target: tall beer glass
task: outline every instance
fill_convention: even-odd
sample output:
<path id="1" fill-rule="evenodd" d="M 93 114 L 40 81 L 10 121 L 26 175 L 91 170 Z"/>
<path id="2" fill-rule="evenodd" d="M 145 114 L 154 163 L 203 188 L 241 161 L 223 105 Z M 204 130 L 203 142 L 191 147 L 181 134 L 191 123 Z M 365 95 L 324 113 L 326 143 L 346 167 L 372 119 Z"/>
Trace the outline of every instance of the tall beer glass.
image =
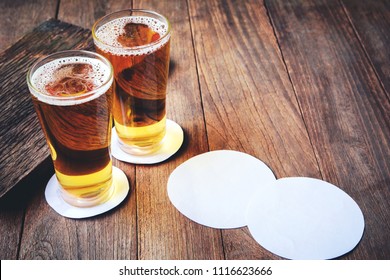
<path id="1" fill-rule="evenodd" d="M 148 154 L 158 149 L 165 135 L 166 111 L 166 94 L 169 66 L 170 40 L 170 23 L 165 17 L 152 11 L 142 10 L 126 10 L 110 14 L 100 19 L 93 25 L 92 32 L 96 51 L 107 58 L 113 64 L 116 88 L 113 100 L 113 113 L 116 131 L 118 135 L 120 147 L 126 152 L 137 155 Z"/>
<path id="2" fill-rule="evenodd" d="M 48 144 L 54 165 L 56 175 L 61 187 L 62 198 L 68 203 L 78 207 L 88 207 L 102 203 L 109 199 L 113 192 L 112 181 L 112 163 L 110 150 L 112 119 L 111 115 L 112 99 L 113 70 L 109 61 L 100 55 L 85 51 L 65 51 L 50 55 L 36 62 L 29 71 L 27 75 L 27 81 L 35 109 Z"/>

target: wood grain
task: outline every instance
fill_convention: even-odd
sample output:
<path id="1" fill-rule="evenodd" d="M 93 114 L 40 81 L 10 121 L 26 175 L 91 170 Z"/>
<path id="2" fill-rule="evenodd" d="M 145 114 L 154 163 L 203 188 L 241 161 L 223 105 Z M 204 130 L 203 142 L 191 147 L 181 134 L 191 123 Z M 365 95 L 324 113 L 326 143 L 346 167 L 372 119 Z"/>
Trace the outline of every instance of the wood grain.
<path id="1" fill-rule="evenodd" d="M 23 227 L 24 211 L 27 199 L 32 189 L 28 187 L 31 181 L 40 177 L 42 169 L 35 168 L 33 173 L 29 178 L 25 177 L 19 181 L 17 188 L 5 195 L 9 188 L 2 188 L 10 182 L 0 182 L 0 234 L 1 238 L 0 247 L 0 259 L 16 259 L 18 256 L 19 245 Z M 45 19 L 55 16 L 55 1 L 38 1 L 35 3 L 30 3 L 25 1 L 11 0 L 4 0 L 0 2 L 0 9 L 2 13 L 0 20 L 0 50 L 1 52 L 13 43 L 27 32 L 32 30 L 36 25 Z M 0 89 L 0 95 L 4 94 L 5 80 L 1 78 Z M 3 119 L 0 118 L 0 135 L 2 135 Z M 1 162 L 0 173 L 5 175 L 5 171 Z M 5 151 L 5 143 L 0 142 L 2 146 L 1 150 Z M 4 152 L 0 152 L 1 158 Z M 9 88 L 7 92 L 11 92 Z M 4 100 L 1 96 L 0 100 Z M 13 58 L 9 57 L 10 61 Z"/>
<path id="2" fill-rule="evenodd" d="M 348 193 L 360 206 L 365 217 L 366 228 L 362 241 L 353 252 L 344 258 L 363 259 L 368 256 L 372 259 L 388 259 L 390 255 L 390 219 L 390 192 L 389 188 L 390 178 L 390 105 L 387 97 L 339 1 L 313 1 L 266 1 L 289 73 L 292 80 L 324 179 L 335 184 Z"/>
<path id="3" fill-rule="evenodd" d="M 25 227 L 20 255 L 21 259 L 137 259 L 136 202 L 134 168 L 123 168 L 121 161 L 114 160 L 114 165 L 124 170 L 130 182 L 131 188 L 130 194 L 122 206 L 97 218 L 78 220 L 72 220 L 61 217 L 50 208 L 42 195 L 38 195 L 27 210 L 26 216 Z M 60 18 L 87 26 L 92 25 L 95 18 L 86 16 L 80 17 L 80 12 L 90 16 L 90 11 L 96 10 L 96 19 L 104 14 L 104 9 L 97 3 L 91 1 L 84 5 L 85 2 L 75 1 L 62 1 L 59 10 Z M 93 49 L 89 30 L 83 30 L 86 36 L 82 37 L 88 49 Z"/>
<path id="4" fill-rule="evenodd" d="M 41 172 L 39 165 L 49 158 L 49 154 L 45 140 L 33 108 L 25 80 L 27 70 L 38 58 L 53 51 L 77 47 L 85 47 L 85 37 L 82 33 L 80 28 L 59 22 L 54 19 L 39 26 L 29 33 L 0 55 L 0 101 L 3 105 L 0 115 L 0 141 L 2 145 L 0 149 L 0 197 L 18 184 L 18 194 L 16 198 L 4 197 L 0 204 L 14 203 L 15 210 L 4 211 L 0 217 L 1 222 L 0 229 L 3 238 L 11 237 L 7 241 L 1 243 L 1 258 L 16 258 L 19 249 L 24 220 L 23 219 L 24 207 L 27 202 L 19 197 L 29 197 L 29 192 L 25 191 L 34 189 L 35 185 L 31 186 L 32 182 L 44 182 L 39 180 L 45 176 L 33 176 L 34 180 L 29 180 L 28 175 L 32 172 Z"/>
<path id="5" fill-rule="evenodd" d="M 341 1 L 350 20 L 363 46 L 363 47 L 375 69 L 376 73 L 389 97 L 390 97 L 390 47 L 390 31 L 390 1 L 363 1 L 345 0 Z"/>
<path id="6" fill-rule="evenodd" d="M 257 1 L 191 1 L 190 12 L 199 72 L 200 83 L 206 120 L 208 140 L 211 150 L 222 149 L 231 149 L 246 152 L 264 161 L 274 172 L 277 178 L 289 176 L 303 176 L 320 177 L 316 161 L 294 92 L 290 82 L 271 26 L 264 6 Z M 223 230 L 225 255 L 226 259 L 264 259 L 278 257 L 263 249 L 255 242 L 246 228 L 234 230 Z"/>
<path id="7" fill-rule="evenodd" d="M 87 47 L 85 40 L 89 34 L 77 27 L 54 20 L 51 20 L 44 23 L 25 36 L 19 41 L 0 55 L 0 80 L 1 90 L 0 101 L 3 106 L 0 112 L 0 141 L 3 145 L 0 149 L 0 197 L 4 194 L 26 176 L 44 160 L 49 154 L 44 137 L 35 114 L 29 92 L 26 83 L 26 72 L 37 59 L 52 52 L 74 48 L 83 48 Z"/>
<path id="8" fill-rule="evenodd" d="M 27 209 L 24 225 L 23 237 L 21 241 L 20 259 L 58 259 L 62 260 L 73 259 L 96 259 L 100 260 L 123 259 L 131 260 L 137 258 L 135 202 L 134 178 L 132 173 L 125 172 L 129 180 L 130 186 L 130 191 L 128 196 L 122 204 L 113 210 L 97 217 L 88 218 L 79 220 L 64 218 L 54 211 L 47 203 L 44 197 L 44 188 L 38 186 L 45 186 L 45 184 L 31 185 L 38 188 Z M 116 162 L 115 165 L 124 170 L 120 162 Z"/>
<path id="9" fill-rule="evenodd" d="M 34 233 L 39 227 L 44 225 L 34 223 L 28 233 L 30 235 L 26 239 L 26 248 L 23 252 L 25 258 L 34 258 L 38 257 L 30 254 L 36 251 L 36 246 L 44 248 L 51 246 L 57 248 L 46 258 L 65 259 L 137 259 L 137 233 L 136 208 L 135 171 L 134 167 L 124 168 L 121 162 L 113 158 L 113 164 L 121 169 L 125 171 L 130 184 L 131 191 L 128 197 L 122 206 L 112 211 L 95 221 L 94 218 L 76 221 L 68 221 L 64 218 L 59 218 L 50 208 L 44 207 L 45 201 L 41 198 L 38 200 L 41 207 L 29 209 L 28 214 L 35 215 L 40 215 L 52 217 L 56 222 L 53 226 L 47 233 L 47 242 L 42 242 L 35 244 L 27 243 L 35 238 Z M 64 21 L 76 23 L 82 27 L 91 28 L 95 20 L 107 13 L 112 11 L 111 8 L 116 9 L 117 5 L 124 5 L 124 1 L 61 1 L 59 6 L 58 17 Z M 87 39 L 88 49 L 94 50 L 93 43 L 90 39 L 91 34 L 89 29 L 84 29 L 88 37 Z M 64 240 L 63 236 L 57 234 L 57 232 L 64 232 L 67 236 Z M 127 0 L 125 4 L 130 4 Z"/>
<path id="10" fill-rule="evenodd" d="M 31 202 L 31 198 L 35 195 L 37 191 L 36 187 L 38 182 L 47 182 L 54 172 L 52 162 L 50 158 L 48 158 L 40 164 L 39 167 L 34 170 L 15 187 L 4 196 L 0 200 L 0 259 L 17 259 L 19 256 L 19 247 L 24 225 L 24 215 L 26 206 Z"/>
<path id="11" fill-rule="evenodd" d="M 0 51 L 5 49 L 19 39 L 25 34 L 31 31 L 36 26 L 42 22 L 56 16 L 56 8 L 59 1 L 43 0 L 34 1 L 16 0 L 2 0 L 0 3 L 1 18 L 0 16 Z"/>
<path id="12" fill-rule="evenodd" d="M 2 111 L 2 127 L 7 133 L 1 135 L 3 143 L 7 143 L 7 154 L 14 154 L 13 161 L 6 165 L 2 157 L 2 177 L 7 166 L 11 172 L 10 176 L 23 174 L 27 175 L 32 169 L 48 158 L 48 151 L 36 117 L 33 111 L 25 80 L 26 71 L 37 58 L 56 51 L 68 49 L 91 49 L 90 31 L 56 20 L 51 20 L 44 23 L 25 36 L 11 48 L 4 52 L 1 58 L 2 84 L 7 85 L 13 94 L 3 91 L 6 101 L 10 106 L 7 114 Z M 107 218 L 112 213 L 108 213 L 97 220 L 93 219 L 80 222 L 65 219 L 53 211 L 47 204 L 43 195 L 45 182 L 36 178 L 29 187 L 36 190 L 35 196 L 28 204 L 25 217 L 23 235 L 21 239 L 20 254 L 20 259 L 60 259 L 95 258 L 99 259 L 114 258 L 135 258 L 136 252 L 134 245 L 128 237 L 133 235 L 134 216 L 121 212 L 122 216 L 116 214 L 115 218 Z M 9 118 L 11 107 L 14 118 L 21 111 L 22 117 L 18 117 L 19 123 L 13 119 Z M 99 228 L 105 228 L 104 232 L 94 230 L 95 226 Z M 87 244 L 84 251 L 79 249 L 83 243 Z M 11 124 L 17 128 L 6 131 L 7 125 L 12 128 Z M 10 79 L 10 72 L 15 75 L 16 80 Z M 92 248 L 88 243 L 98 244 Z M 19 173 L 14 170 L 23 171 L 28 168 L 24 173 Z M 114 227 L 112 223 L 123 225 Z M 81 238 L 71 238 L 72 234 Z M 118 251 L 117 247 L 124 249 Z"/>
<path id="13" fill-rule="evenodd" d="M 171 61 L 167 100 L 167 116 L 181 125 L 185 132 L 185 142 L 178 155 L 164 163 L 151 166 L 137 166 L 137 200 L 139 223 L 138 229 L 139 259 L 223 259 L 222 244 L 220 231 L 204 227 L 194 223 L 179 213 L 170 202 L 167 193 L 167 181 L 170 173 L 181 163 L 191 157 L 204 152 L 208 149 L 201 101 L 200 96 L 188 14 L 187 2 L 179 0 L 166 2 L 156 1 L 134 1 L 134 8 L 144 8 L 156 11 L 164 15 L 170 20 L 172 27 L 171 52 Z"/>
<path id="14" fill-rule="evenodd" d="M 168 117 L 184 127 L 185 141 L 180 151 L 168 161 L 155 165 L 133 165 L 114 160 L 114 165 L 125 171 L 131 185 L 131 193 L 119 207 L 103 215 L 88 219 L 74 220 L 61 217 L 47 205 L 43 193 L 47 181 L 54 171 L 35 114 L 32 109 L 25 81 L 26 71 L 33 61 L 56 50 L 74 48 L 93 49 L 89 31 L 54 19 L 42 24 L 0 55 L 0 104 L 5 104 L 0 111 L 0 177 L 0 194 L 5 182 L 19 183 L 0 198 L 0 259 L 281 259 L 255 242 L 246 227 L 232 230 L 216 230 L 196 224 L 179 213 L 168 200 L 166 186 L 169 174 L 186 159 L 209 150 L 234 149 L 254 155 L 269 165 L 277 177 L 306 176 L 324 179 L 339 186 L 356 200 L 364 212 L 366 227 L 362 241 L 352 252 L 341 257 L 345 259 L 390 259 L 390 215 L 390 140 L 389 70 L 388 66 L 389 10 L 387 1 L 318 0 L 212 1 L 181 0 L 169 1 L 80 0 L 38 1 L 3 0 L 0 4 L 4 16 L 0 21 L 0 49 L 11 43 L 45 18 L 54 16 L 58 5 L 58 19 L 89 28 L 97 18 L 114 11 L 131 7 L 152 9 L 167 16 L 172 24 L 171 63 L 168 90 Z M 25 163 L 19 166 L 17 159 L 7 164 L 4 160 L 9 153 L 17 158 L 24 158 Z M 13 18 L 24 24 L 18 25 L 11 22 Z M 5 174 L 2 170 L 12 170 L 14 174 Z M 13 151 L 23 151 L 23 157 Z M 23 132 L 32 130 L 27 137 Z"/>
<path id="15" fill-rule="evenodd" d="M 179 35 L 172 41 L 170 81 L 168 86 L 169 90 L 168 99 L 168 117 L 173 119 L 182 125 L 186 134 L 186 140 L 181 151 L 185 148 L 186 154 L 181 153 L 169 162 L 153 166 L 136 166 L 135 188 L 133 193 L 137 198 L 136 202 L 130 199 L 129 206 L 117 211 L 135 219 L 135 209 L 137 213 L 137 220 L 127 224 L 133 228 L 138 228 L 138 233 L 131 235 L 132 244 L 138 241 L 137 257 L 141 259 L 184 259 L 195 258 L 199 259 L 222 258 L 220 235 L 219 231 L 209 229 L 193 224 L 177 212 L 170 203 L 166 193 L 166 184 L 168 176 L 172 170 L 187 157 L 207 150 L 207 144 L 204 131 L 204 123 L 199 94 L 193 53 L 185 53 L 182 48 L 176 46 L 186 45 L 189 50 L 192 46 L 189 25 L 188 15 L 180 13 L 187 9 L 185 1 L 178 1 L 168 6 L 160 5 L 161 11 L 156 3 L 137 3 L 141 6 L 168 13 L 173 25 L 178 22 L 187 22 L 174 32 Z M 92 20 L 87 17 L 87 21 L 77 19 L 78 13 L 65 12 L 64 10 L 88 9 L 77 4 L 77 0 L 61 3 L 59 14 L 61 19 L 74 22 L 75 21 L 84 26 L 91 25 Z M 85 251 L 84 247 L 94 248 L 103 254 L 99 257 L 104 257 L 104 250 L 97 248 L 93 239 L 81 244 L 80 251 Z M 123 170 L 130 174 L 134 172 L 134 165 L 117 162 Z M 69 240 L 85 238 L 83 233 L 70 235 Z M 101 226 L 95 226 L 95 234 L 106 229 L 103 223 Z M 113 224 L 113 229 L 121 226 L 121 224 Z M 69 247 L 64 247 L 63 252 L 69 251 Z M 111 2 L 107 2 L 106 7 L 111 7 Z M 55 242 L 57 246 L 61 245 L 59 240 Z M 186 64 L 181 64 L 180 61 L 186 61 Z M 74 257 L 68 254 L 63 257 Z M 54 234 L 49 237 L 54 239 Z M 188 232 L 184 236 L 182 232 Z M 120 241 L 124 237 L 119 236 Z M 191 81 L 185 83 L 181 81 Z M 181 154 L 184 158 L 180 158 Z"/>
<path id="16" fill-rule="evenodd" d="M 91 29 L 95 21 L 101 17 L 109 13 L 123 9 L 127 9 L 132 7 L 132 1 L 126 0 L 99 0 L 93 1 L 71 0 L 61 0 L 59 6 L 58 19 L 68 22 L 71 22 L 76 25 L 87 29 Z"/>

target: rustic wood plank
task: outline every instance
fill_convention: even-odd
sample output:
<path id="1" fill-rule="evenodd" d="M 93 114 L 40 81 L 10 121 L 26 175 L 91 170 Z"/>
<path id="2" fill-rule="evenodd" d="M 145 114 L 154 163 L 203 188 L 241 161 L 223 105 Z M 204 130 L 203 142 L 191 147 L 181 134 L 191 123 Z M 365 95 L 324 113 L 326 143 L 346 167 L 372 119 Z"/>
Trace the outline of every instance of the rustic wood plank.
<path id="1" fill-rule="evenodd" d="M 224 259 L 220 231 L 202 226 L 194 223 L 179 213 L 170 202 L 167 193 L 167 181 L 170 173 L 181 163 L 189 158 L 208 150 L 202 107 L 199 91 L 195 60 L 192 42 L 187 3 L 183 0 L 175 1 L 134 1 L 134 8 L 144 8 L 154 10 L 166 16 L 172 24 L 171 61 L 167 100 L 167 116 L 181 125 L 185 132 L 185 142 L 178 155 L 164 163 L 151 166 L 137 166 L 137 197 L 138 215 L 139 255 L 140 259 Z"/>
<path id="2" fill-rule="evenodd" d="M 293 83 L 324 179 L 336 184 L 354 198 L 361 208 L 365 217 L 366 226 L 364 235 L 361 242 L 354 251 L 342 258 L 359 259 L 390 259 L 390 192 L 389 188 L 390 176 L 390 107 L 389 100 L 379 82 L 339 1 L 324 1 L 320 0 L 302 1 L 266 1 L 291 79 Z"/>
<path id="3" fill-rule="evenodd" d="M 113 158 L 113 164 L 126 172 L 131 188 L 128 198 L 117 208 L 104 215 L 90 219 L 78 220 L 70 220 L 60 217 L 44 204 L 46 203 L 41 198 L 37 198 L 37 203 L 38 207 L 30 209 L 29 214 L 34 216 L 39 215 L 53 219 L 52 228 L 46 231 L 48 242 L 44 243 L 42 239 L 36 244 L 27 243 L 24 258 L 41 258 L 42 256 L 34 254 L 35 252 L 48 250 L 51 254 L 43 255 L 43 258 L 53 259 L 137 259 L 137 234 L 136 207 L 135 170 L 133 166 L 125 164 Z M 95 20 L 107 13 L 114 11 L 113 9 L 119 9 L 121 5 L 129 4 L 128 1 L 66 1 L 61 1 L 59 8 L 59 19 L 69 22 L 75 23 L 83 27 L 91 28 Z M 37 223 L 32 221 L 26 240 L 35 240 L 37 237 L 35 233 L 44 229 L 44 223 Z M 93 44 L 90 37 L 90 30 L 85 30 L 88 34 L 88 48 L 94 50 Z M 57 249 L 54 250 L 47 249 L 52 247 Z"/>
<path id="4" fill-rule="evenodd" d="M 18 259 L 21 236 L 23 232 L 24 216 L 26 206 L 31 203 L 31 199 L 37 192 L 36 186 L 37 182 L 47 182 L 54 171 L 52 162 L 50 158 L 48 158 L 43 162 L 16 186 L 0 199 L 0 241 L 0 259 Z"/>
<path id="5" fill-rule="evenodd" d="M 80 221 L 74 221 L 61 217 L 48 206 L 44 198 L 44 187 L 47 181 L 37 180 L 30 182 L 30 188 L 36 188 L 37 192 L 29 203 L 26 211 L 23 235 L 21 240 L 20 259 L 136 259 L 136 245 L 133 241 L 135 234 L 135 220 L 134 215 L 129 215 L 129 211 L 113 211 L 94 219 L 87 219 Z M 17 143 L 17 149 L 22 146 L 16 139 L 20 139 L 32 146 L 22 149 L 23 155 L 28 164 L 38 164 L 48 157 L 48 151 L 36 117 L 33 111 L 25 80 L 26 71 L 37 58 L 56 51 L 68 49 L 93 49 L 90 30 L 85 29 L 56 20 L 51 20 L 41 25 L 4 53 L 1 61 L 3 74 L 0 79 L 4 79 L 18 95 L 17 97 L 25 102 L 23 116 L 25 120 L 16 126 L 18 134 L 8 132 L 6 135 L 0 135 L 7 141 L 8 147 L 12 147 L 13 140 Z M 133 188 L 126 204 L 132 208 L 135 203 L 135 196 Z M 9 79 L 9 69 L 16 73 L 14 81 Z M 11 167 L 13 171 L 25 168 L 27 164 L 23 162 L 24 166 Z M 16 104 L 16 100 L 9 98 L 10 94 L 7 94 L 7 102 L 12 102 Z M 13 115 L 18 114 L 17 107 L 13 105 Z M 29 133 L 35 136 L 34 141 L 30 141 Z M 5 57 L 11 57 L 15 60 L 2 59 Z M 130 179 L 132 185 L 135 183 Z M 131 174 L 127 174 L 129 179 Z"/>
<path id="6" fill-rule="evenodd" d="M 17 259 L 18 251 L 22 230 L 23 220 L 23 216 L 25 204 L 20 202 L 20 197 L 13 194 L 7 196 L 6 202 L 4 196 L 0 200 L 0 260 L 10 260 Z M 21 197 L 25 197 L 23 193 Z M 12 196 L 12 198 L 8 197 Z"/>
<path id="7" fill-rule="evenodd" d="M 210 149 L 232 149 L 246 152 L 263 160 L 274 172 L 278 178 L 289 176 L 303 176 L 320 177 L 316 161 L 294 92 L 281 57 L 275 37 L 263 4 L 258 1 L 190 1 L 190 11 L 198 67 Z M 265 250 L 254 241 L 246 227 L 240 229 L 223 231 L 224 250 L 227 259 L 266 259 L 278 257 Z"/>
<path id="8" fill-rule="evenodd" d="M 177 212 L 170 203 L 166 191 L 166 184 L 168 176 L 176 166 L 188 158 L 201 152 L 207 151 L 207 143 L 205 138 L 203 116 L 199 96 L 193 52 L 188 53 L 184 51 L 192 48 L 188 16 L 182 12 L 187 10 L 186 1 L 180 1 L 167 4 L 150 2 L 137 2 L 136 7 L 149 8 L 167 14 L 174 26 L 180 22 L 180 29 L 174 30 L 175 38 L 171 46 L 171 67 L 169 84 L 168 107 L 168 116 L 182 125 L 186 134 L 186 141 L 181 153 L 166 163 L 150 166 L 137 166 L 135 191 L 137 199 L 138 255 L 139 259 L 184 259 L 195 258 L 199 259 L 222 258 L 222 252 L 219 232 L 193 224 Z M 85 27 L 92 26 L 94 20 L 101 16 L 103 10 L 107 13 L 122 9 L 129 8 L 129 2 L 108 1 L 105 5 L 101 0 L 94 4 L 79 5 L 77 1 L 62 1 L 59 12 L 59 18 L 68 21 L 74 22 Z M 132 173 L 134 169 L 134 165 L 122 163 L 122 169 Z M 185 60 L 187 64 L 179 63 Z M 77 16 L 87 14 L 83 17 Z M 95 16 L 91 16 L 92 11 Z M 184 236 L 183 232 L 188 232 Z"/>
<path id="9" fill-rule="evenodd" d="M 131 187 L 130 193 L 123 203 L 113 210 L 99 216 L 85 219 L 77 220 L 65 218 L 57 214 L 46 202 L 44 196 L 44 184 L 40 183 L 36 183 L 35 187 L 40 188 L 32 200 L 26 214 L 22 243 L 20 254 L 20 259 L 81 259 L 92 260 L 96 259 L 100 260 L 111 259 L 136 259 L 137 255 L 136 246 L 136 234 L 135 229 L 136 225 L 134 209 L 135 201 L 135 197 L 134 188 Z M 126 173 L 131 186 L 134 186 L 134 182 L 131 178 L 132 174 Z M 123 169 L 120 163 L 116 164 L 119 168 Z"/>
<path id="10" fill-rule="evenodd" d="M 17 259 L 18 249 L 21 233 L 23 221 L 23 210 L 19 209 L 11 209 L 0 205 L 0 219 L 1 223 L 0 230 L 0 260 L 10 260 Z"/>
<path id="11" fill-rule="evenodd" d="M 0 149 L 0 168 L 2 171 L 0 175 L 0 197 L 26 176 L 44 160 L 49 154 L 46 144 L 33 108 L 31 100 L 26 83 L 26 73 L 29 67 L 40 57 L 54 51 L 69 49 L 75 47 L 86 47 L 85 43 L 85 39 L 88 35 L 79 28 L 55 20 L 51 20 L 44 23 L 25 36 L 11 47 L 3 52 L 0 56 L 0 81 L 1 89 L 0 102 L 4 105 L 0 113 L 0 141 L 3 145 Z"/>
<path id="12" fill-rule="evenodd" d="M 390 47 L 390 2 L 385 0 L 371 1 L 364 1 L 342 0 L 341 2 L 344 6 L 347 13 L 353 25 L 366 52 L 370 59 L 381 82 L 389 97 L 390 97 Z"/>
<path id="13" fill-rule="evenodd" d="M 33 27 L 44 20 L 55 16 L 55 10 L 56 2 L 47 0 L 39 1 L 35 3 L 31 3 L 24 1 L 4 0 L 0 2 L 0 9 L 2 13 L 0 20 L 0 52 L 5 49 L 27 32 L 33 29 Z M 26 202 L 23 198 L 28 197 L 29 192 L 25 192 L 29 190 L 28 185 L 31 181 L 24 178 L 18 182 L 18 190 L 15 190 L 7 195 L 4 195 L 8 188 L 3 189 L 3 182 L 0 182 L 0 234 L 1 238 L 0 249 L 0 259 L 13 259 L 17 258 L 24 214 L 24 210 Z M 3 174 L 3 167 L 1 164 L 0 173 Z M 3 85 L 1 81 L 0 87 L 3 92 Z M 0 127 L 2 127 L 2 119 L 0 119 Z M 40 170 L 34 169 L 39 173 Z M 33 174 L 31 178 L 35 178 Z M 4 146 L 3 142 L 0 143 Z"/>
<path id="14" fill-rule="evenodd" d="M 71 0 L 61 0 L 58 15 L 58 19 L 63 21 L 70 22 L 76 25 L 84 28 L 91 29 L 95 21 L 101 17 L 109 13 L 120 10 L 132 7 L 132 1 L 126 0 L 101 0 L 93 1 Z"/>
<path id="15" fill-rule="evenodd" d="M 0 3 L 1 18 L 0 16 L 0 51 L 5 49 L 28 32 L 30 32 L 35 26 L 48 19 L 56 17 L 56 7 L 59 0 L 55 1 L 47 0 L 32 1 L 18 0 L 2 0 Z"/>
<path id="16" fill-rule="evenodd" d="M 362 242 L 352 253 L 342 257 L 353 259 L 388 259 L 390 255 L 388 244 L 390 228 L 389 223 L 389 102 L 371 66 L 378 67 L 362 36 L 358 41 L 345 13 L 351 12 L 347 3 L 343 9 L 338 1 L 289 1 L 267 1 L 266 6 L 271 17 L 284 57 L 280 53 L 263 5 L 257 1 L 189 1 L 190 7 L 183 0 L 166 4 L 146 1 L 135 4 L 165 13 L 173 22 L 172 61 L 171 74 L 169 82 L 168 115 L 185 129 L 186 141 L 180 152 L 169 161 L 153 166 L 133 166 L 115 160 L 115 164 L 125 171 L 132 185 L 131 194 L 119 208 L 99 217 L 77 221 L 61 218 L 44 201 L 43 190 L 47 175 L 53 171 L 49 167 L 38 180 L 25 183 L 31 176 L 26 177 L 18 184 L 34 190 L 25 203 L 9 198 L 15 192 L 25 192 L 24 188 L 15 188 L 0 201 L 0 259 L 17 258 L 20 235 L 24 204 L 28 204 L 19 256 L 23 259 L 214 259 L 259 259 L 277 258 L 254 242 L 246 228 L 221 231 L 211 229 L 193 223 L 178 213 L 170 204 L 166 194 L 166 181 L 173 169 L 187 158 L 208 150 L 208 138 L 211 150 L 226 148 L 244 151 L 262 159 L 274 170 L 277 177 L 294 176 L 321 177 L 340 186 L 358 202 L 365 214 L 367 226 Z M 47 46 L 47 52 L 51 52 L 50 48 L 71 48 L 76 38 L 82 37 L 75 47 L 92 48 L 88 30 L 81 30 L 81 35 L 54 36 Z M 29 65 L 24 59 L 38 58 L 43 44 L 36 44 L 30 37 L 29 52 L 23 51 L 23 44 L 11 48 L 26 71 Z M 103 10 L 108 12 L 115 3 L 99 1 L 93 9 L 84 11 L 101 15 Z M 83 23 L 79 16 L 69 20 L 89 28 L 93 18 L 89 13 Z M 194 57 L 187 9 L 189 9 L 196 50 L 196 65 Z M 84 10 L 84 2 L 72 1 L 74 11 Z M 202 96 L 207 125 L 205 131 L 200 92 Z M 52 28 L 48 26 L 39 35 L 44 37 Z M 293 88 L 286 73 L 283 58 L 290 74 Z M 371 64 L 361 47 L 362 43 L 371 59 Z M 14 91 L 27 93 L 27 88 L 18 88 Z M 350 15 L 357 33 L 361 33 Z M 6 84 L 9 79 L 0 80 L 0 85 Z M 199 72 L 200 88 L 198 84 L 196 68 Z M 310 144 L 306 124 L 314 149 Z M 294 98 L 294 89 L 299 102 Z M 305 126 L 301 118 L 302 111 Z"/>

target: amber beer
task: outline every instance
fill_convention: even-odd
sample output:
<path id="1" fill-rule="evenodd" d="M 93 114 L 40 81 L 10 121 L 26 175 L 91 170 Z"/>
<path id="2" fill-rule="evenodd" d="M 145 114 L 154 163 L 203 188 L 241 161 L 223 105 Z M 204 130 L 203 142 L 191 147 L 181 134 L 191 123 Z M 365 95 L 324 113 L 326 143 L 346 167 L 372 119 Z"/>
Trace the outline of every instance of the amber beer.
<path id="1" fill-rule="evenodd" d="M 95 53 L 83 51 L 66 51 L 51 55 L 35 63 L 28 73 L 27 80 L 37 115 L 49 146 L 57 178 L 62 188 L 62 196 L 67 203 L 80 207 L 87 207 L 99 204 L 107 200 L 113 192 L 112 181 L 112 163 L 110 151 L 111 135 L 111 121 L 112 93 L 113 73 L 111 64 L 103 57 Z"/>
<path id="2" fill-rule="evenodd" d="M 170 25 L 167 19 L 154 12 L 142 10 L 127 10 L 114 13 L 106 16 L 96 22 L 92 30 L 96 50 L 110 61 L 114 68 L 114 72 L 116 88 L 113 100 L 113 113 L 116 131 L 118 135 L 121 148 L 128 153 L 138 155 L 147 154 L 158 149 L 165 135 L 166 109 L 166 94 L 169 64 L 170 42 Z"/>

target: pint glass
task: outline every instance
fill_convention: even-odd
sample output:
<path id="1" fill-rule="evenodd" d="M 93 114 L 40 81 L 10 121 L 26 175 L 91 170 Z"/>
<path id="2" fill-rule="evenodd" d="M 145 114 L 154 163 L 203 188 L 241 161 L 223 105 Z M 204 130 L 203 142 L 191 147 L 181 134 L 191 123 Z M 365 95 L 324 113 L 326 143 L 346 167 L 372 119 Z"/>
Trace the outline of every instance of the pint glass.
<path id="1" fill-rule="evenodd" d="M 114 74 L 116 87 L 113 100 L 113 114 L 116 131 L 118 135 L 120 147 L 126 152 L 137 155 L 148 154 L 158 149 L 165 135 L 166 127 L 166 93 L 168 77 L 170 46 L 170 24 L 166 18 L 154 12 L 145 10 L 126 10 L 110 14 L 100 19 L 93 25 L 92 32 L 96 51 L 107 58 L 112 64 L 114 68 Z"/>
<path id="2" fill-rule="evenodd" d="M 68 203 L 78 207 L 88 207 L 102 203 L 109 199 L 113 192 L 112 181 L 112 163 L 110 151 L 112 119 L 111 115 L 112 97 L 113 70 L 109 61 L 100 55 L 85 51 L 65 51 L 50 55 L 36 62 L 29 71 L 27 75 L 27 81 L 35 109 L 48 144 L 54 165 L 56 176 L 61 187 L 62 198 Z"/>

